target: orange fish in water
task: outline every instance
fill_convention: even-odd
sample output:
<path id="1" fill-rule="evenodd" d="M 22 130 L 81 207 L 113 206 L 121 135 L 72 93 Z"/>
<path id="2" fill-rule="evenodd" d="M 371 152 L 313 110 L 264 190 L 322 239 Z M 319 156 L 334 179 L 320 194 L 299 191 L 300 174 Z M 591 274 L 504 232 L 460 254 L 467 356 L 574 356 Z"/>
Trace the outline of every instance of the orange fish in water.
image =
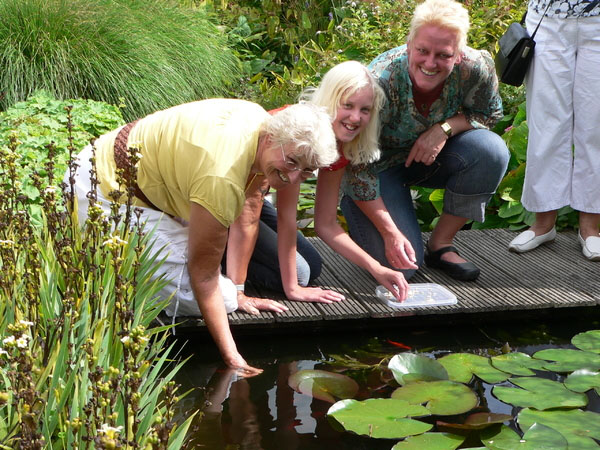
<path id="1" fill-rule="evenodd" d="M 391 339 L 386 339 L 387 342 L 392 345 L 403 349 L 411 350 L 413 348 L 402 343 L 390 340 Z"/>

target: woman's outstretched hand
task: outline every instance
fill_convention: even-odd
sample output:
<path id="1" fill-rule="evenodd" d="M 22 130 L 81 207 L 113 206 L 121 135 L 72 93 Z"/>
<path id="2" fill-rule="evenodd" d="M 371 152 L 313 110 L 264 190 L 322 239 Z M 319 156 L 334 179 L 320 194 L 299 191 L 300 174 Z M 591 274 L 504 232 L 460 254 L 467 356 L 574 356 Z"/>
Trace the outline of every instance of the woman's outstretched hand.
<path id="1" fill-rule="evenodd" d="M 296 286 L 295 288 L 286 293 L 289 300 L 298 301 L 322 303 L 326 303 L 328 304 L 342 301 L 346 298 L 341 294 L 337 292 L 316 287 L 308 287 Z"/>
<path id="2" fill-rule="evenodd" d="M 274 300 L 265 298 L 251 297 L 245 295 L 242 291 L 238 291 L 237 302 L 238 300 L 238 309 L 254 315 L 258 315 L 260 311 L 270 311 L 278 313 L 284 312 L 288 310 L 286 306 Z"/>

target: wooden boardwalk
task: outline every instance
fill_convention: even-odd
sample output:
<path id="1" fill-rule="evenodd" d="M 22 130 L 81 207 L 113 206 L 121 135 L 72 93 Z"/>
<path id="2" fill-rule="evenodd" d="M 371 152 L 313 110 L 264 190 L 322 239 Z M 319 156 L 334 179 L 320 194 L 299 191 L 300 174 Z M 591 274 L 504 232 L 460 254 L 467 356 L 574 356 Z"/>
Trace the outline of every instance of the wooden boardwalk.
<path id="1" fill-rule="evenodd" d="M 445 323 L 464 320 L 497 320 L 501 317 L 524 318 L 550 314 L 555 318 L 566 317 L 566 313 L 586 314 L 595 313 L 600 302 L 600 262 L 590 262 L 583 257 L 576 232 L 558 233 L 556 240 L 529 253 L 517 254 L 508 252 L 507 245 L 516 233 L 501 229 L 488 230 L 466 230 L 458 233 L 455 242 L 463 257 L 475 263 L 482 271 L 476 282 L 463 282 L 452 279 L 438 270 L 424 266 L 410 281 L 416 283 L 439 283 L 455 294 L 458 300 L 456 305 L 436 307 L 401 309 L 391 308 L 381 303 L 374 294 L 377 283 L 368 273 L 338 255 L 319 239 L 310 239 L 324 258 L 323 270 L 315 285 L 344 293 L 346 300 L 335 304 L 318 304 L 287 301 L 283 295 L 258 289 L 247 293 L 277 299 L 289 307 L 289 311 L 281 314 L 263 312 L 257 316 L 237 311 L 228 316 L 233 331 L 265 332 L 295 330 L 304 326 L 312 330 L 323 328 L 340 328 L 351 329 L 388 325 L 394 326 L 430 320 Z M 201 319 L 188 318 L 177 327 L 183 332 L 205 327 Z"/>

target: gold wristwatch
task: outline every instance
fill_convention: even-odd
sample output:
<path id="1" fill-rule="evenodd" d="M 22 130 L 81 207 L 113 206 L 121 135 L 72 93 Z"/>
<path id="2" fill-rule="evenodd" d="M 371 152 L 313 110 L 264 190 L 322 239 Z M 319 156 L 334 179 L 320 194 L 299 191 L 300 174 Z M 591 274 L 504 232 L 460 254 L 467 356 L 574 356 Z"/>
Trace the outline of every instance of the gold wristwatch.
<path id="1" fill-rule="evenodd" d="M 443 131 L 448 137 L 452 137 L 452 128 L 450 124 L 446 121 L 439 123 Z"/>

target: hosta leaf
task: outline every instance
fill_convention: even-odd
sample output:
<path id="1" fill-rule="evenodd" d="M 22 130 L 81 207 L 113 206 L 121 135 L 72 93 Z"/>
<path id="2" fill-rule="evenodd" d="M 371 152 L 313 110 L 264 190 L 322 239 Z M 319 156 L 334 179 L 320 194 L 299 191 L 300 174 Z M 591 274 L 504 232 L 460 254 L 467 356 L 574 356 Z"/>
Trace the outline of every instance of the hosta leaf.
<path id="1" fill-rule="evenodd" d="M 358 391 L 358 385 L 354 380 L 345 375 L 319 370 L 301 370 L 291 375 L 288 380 L 289 386 L 296 391 L 334 404 L 336 398 L 341 399 L 346 399 L 354 397 Z"/>
<path id="2" fill-rule="evenodd" d="M 518 416 L 518 423 L 521 429 L 527 429 L 535 423 L 541 424 L 549 427 L 561 433 L 566 439 L 568 443 L 569 449 L 586 450 L 598 450 L 598 444 L 591 438 L 600 439 L 600 414 L 593 412 L 576 409 L 572 410 L 537 411 L 532 409 L 527 408 L 522 410 Z"/>
<path id="3" fill-rule="evenodd" d="M 596 353 L 600 353 L 600 330 L 593 330 L 582 333 L 580 333 L 574 336 L 571 341 L 573 345 L 582 350 L 591 352 Z"/>
<path id="4" fill-rule="evenodd" d="M 514 352 L 492 357 L 491 362 L 494 367 L 502 371 L 513 375 L 526 376 L 531 376 L 536 374 L 532 369 L 539 370 L 544 370 L 544 366 L 545 362 L 535 359 L 524 353 Z"/>
<path id="5" fill-rule="evenodd" d="M 445 368 L 436 360 L 423 355 L 408 353 L 401 353 L 393 357 L 389 362 L 388 367 L 392 372 L 395 379 L 400 385 L 404 385 L 410 382 L 421 381 L 444 380 L 448 380 L 448 374 Z"/>
<path id="6" fill-rule="evenodd" d="M 567 388 L 575 392 L 585 392 L 591 389 L 595 389 L 600 396 L 600 373 L 585 369 L 581 369 L 572 373 L 565 379 L 564 383 Z"/>
<path id="7" fill-rule="evenodd" d="M 430 450 L 453 450 L 459 447 L 464 441 L 466 437 L 447 433 L 426 433 L 416 436 L 408 437 L 403 441 L 392 447 L 392 450 L 421 450 L 425 449 Z"/>
<path id="8" fill-rule="evenodd" d="M 405 400 L 412 404 L 421 404 L 425 403 L 425 407 L 433 414 L 442 415 L 452 415 L 464 413 L 474 408 L 478 403 L 478 397 L 467 385 L 446 380 L 441 381 L 423 382 L 412 383 L 397 389 L 392 393 L 392 398 Z"/>
<path id="9" fill-rule="evenodd" d="M 545 363 L 544 367 L 548 370 L 559 372 L 571 372 L 580 369 L 600 370 L 600 355 L 590 352 L 572 349 L 557 349 L 547 349 L 539 351 L 533 354 L 534 358 L 555 362 Z"/>
<path id="10" fill-rule="evenodd" d="M 563 383 L 541 378 L 521 377 L 517 378 L 511 378 L 510 382 L 521 388 L 515 388 L 503 386 L 495 386 L 492 392 L 498 399 L 506 403 L 521 407 L 531 407 L 541 410 L 562 407 L 581 407 L 586 405 L 588 401 L 587 396 L 583 394 L 572 392 L 565 387 Z"/>
<path id="11" fill-rule="evenodd" d="M 541 424 L 533 424 L 525 433 L 522 438 L 513 430 L 506 426 L 502 426 L 500 431 L 486 430 L 482 433 L 481 438 L 487 449 L 494 450 L 566 450 L 569 448 L 566 438 L 559 432 L 551 428 Z"/>
<path id="12" fill-rule="evenodd" d="M 443 365 L 449 375 L 449 379 L 455 381 L 463 383 L 469 383 L 474 375 L 488 383 L 494 384 L 504 381 L 510 377 L 510 375 L 493 367 L 489 359 L 485 357 L 477 355 L 462 353 L 448 354 L 437 361 Z"/>
<path id="13" fill-rule="evenodd" d="M 363 401 L 350 400 L 337 401 L 329 410 L 327 414 L 337 420 L 346 430 L 376 438 L 400 439 L 407 436 L 421 434 L 431 429 L 433 425 L 410 418 L 430 415 L 429 410 L 419 405 L 410 405 L 407 401 L 390 399 L 370 399 Z"/>

